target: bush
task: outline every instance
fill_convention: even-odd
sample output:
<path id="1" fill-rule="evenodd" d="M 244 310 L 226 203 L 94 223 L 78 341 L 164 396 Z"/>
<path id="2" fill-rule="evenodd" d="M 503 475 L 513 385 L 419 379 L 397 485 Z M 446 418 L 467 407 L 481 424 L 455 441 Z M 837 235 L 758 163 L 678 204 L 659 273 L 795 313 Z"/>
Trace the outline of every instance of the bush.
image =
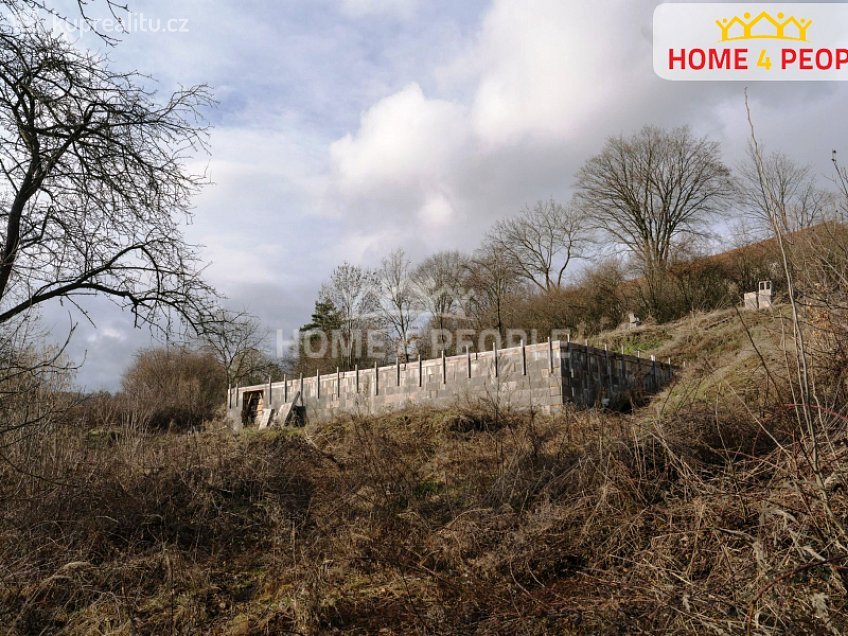
<path id="1" fill-rule="evenodd" d="M 193 351 L 185 348 L 151 348 L 138 353 L 133 364 L 125 373 L 122 380 L 122 387 L 127 407 L 137 422 L 156 429 L 174 428 L 180 430 L 192 429 L 213 418 L 226 393 L 225 374 L 220 364 L 211 354 Z"/>

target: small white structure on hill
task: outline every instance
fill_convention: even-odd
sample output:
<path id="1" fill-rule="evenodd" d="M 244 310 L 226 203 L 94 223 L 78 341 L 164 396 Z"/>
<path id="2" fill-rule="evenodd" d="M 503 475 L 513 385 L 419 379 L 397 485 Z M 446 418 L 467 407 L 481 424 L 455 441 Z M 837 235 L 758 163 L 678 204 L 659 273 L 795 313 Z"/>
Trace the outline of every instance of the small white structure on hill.
<path id="1" fill-rule="evenodd" d="M 767 309 L 772 307 L 773 301 L 772 281 L 759 281 L 758 291 L 754 292 L 748 292 L 744 294 L 744 308 L 747 310 Z"/>

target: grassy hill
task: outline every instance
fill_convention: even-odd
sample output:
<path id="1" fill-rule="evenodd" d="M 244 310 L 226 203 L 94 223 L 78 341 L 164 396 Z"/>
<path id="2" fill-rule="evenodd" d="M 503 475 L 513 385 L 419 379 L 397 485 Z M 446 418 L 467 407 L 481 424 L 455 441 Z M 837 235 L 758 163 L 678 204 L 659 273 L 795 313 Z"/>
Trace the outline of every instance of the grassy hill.
<path id="1" fill-rule="evenodd" d="M 811 438 L 795 408 L 786 308 L 740 315 L 734 310 L 692 316 L 675 323 L 603 334 L 598 342 L 685 363 L 676 382 L 646 405 L 626 413 L 568 409 L 554 417 L 505 411 L 496 404 L 459 404 L 448 410 L 413 409 L 380 417 L 351 417 L 320 426 L 234 436 L 217 424 L 198 434 L 146 436 L 129 431 L 108 438 L 64 431 L 45 462 L 50 478 L 33 480 L 3 468 L 21 487 L 1 505 L 0 543 L 0 623 L 8 634 L 315 634 L 319 633 L 404 634 L 844 633 L 846 629 L 846 575 L 845 418 L 840 404 L 818 404 L 816 432 Z"/>

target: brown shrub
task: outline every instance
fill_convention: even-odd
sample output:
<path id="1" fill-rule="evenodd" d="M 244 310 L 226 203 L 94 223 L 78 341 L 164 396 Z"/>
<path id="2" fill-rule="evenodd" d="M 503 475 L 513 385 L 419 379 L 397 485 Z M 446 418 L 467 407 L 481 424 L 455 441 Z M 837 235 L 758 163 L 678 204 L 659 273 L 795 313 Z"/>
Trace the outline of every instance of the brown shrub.
<path id="1" fill-rule="evenodd" d="M 204 421 L 212 419 L 226 392 L 225 376 L 219 363 L 213 355 L 184 348 L 152 348 L 138 353 L 133 364 L 125 373 L 122 379 L 122 390 L 126 408 L 141 422 L 155 429 L 163 430 L 173 427 L 179 430 L 186 430 L 200 426 Z"/>

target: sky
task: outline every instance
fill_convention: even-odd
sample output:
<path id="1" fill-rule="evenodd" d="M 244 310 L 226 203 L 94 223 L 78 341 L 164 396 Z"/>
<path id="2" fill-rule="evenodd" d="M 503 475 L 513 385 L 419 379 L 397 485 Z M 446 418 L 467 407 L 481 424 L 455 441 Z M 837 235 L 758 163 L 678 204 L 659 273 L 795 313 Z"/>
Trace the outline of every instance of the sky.
<path id="1" fill-rule="evenodd" d="M 163 96 L 181 86 L 208 84 L 217 102 L 206 114 L 211 127 L 209 157 L 199 157 L 190 168 L 207 171 L 212 183 L 194 201 L 194 217 L 184 228 L 188 241 L 199 244 L 207 279 L 223 294 L 229 307 L 254 313 L 272 333 L 281 328 L 286 336 L 308 320 L 320 285 L 342 261 L 371 267 L 400 246 L 415 260 L 441 249 L 474 250 L 488 226 L 539 199 L 571 197 L 577 170 L 613 135 L 636 133 L 644 124 L 668 128 L 684 125 L 721 143 L 724 160 L 733 167 L 743 158 L 748 136 L 742 82 L 670 82 L 657 78 L 652 67 L 652 15 L 657 3 L 640 0 L 577 2 L 566 0 L 186 0 L 133 0 L 129 31 L 115 47 L 107 47 L 93 34 L 80 34 L 79 45 L 106 51 L 114 68 L 141 71 L 154 77 Z M 768 149 L 783 151 L 823 176 L 831 173 L 831 149 L 848 149 L 844 112 L 848 83 L 770 82 L 747 86 L 758 133 Z M 70 324 L 78 325 L 67 353 L 81 365 L 76 378 L 82 388 L 115 390 L 136 349 L 153 343 L 147 330 L 133 328 L 132 318 L 101 298 L 85 302 L 92 323 L 66 304 L 46 306 L 43 317 L 57 339 L 63 339 Z"/>

